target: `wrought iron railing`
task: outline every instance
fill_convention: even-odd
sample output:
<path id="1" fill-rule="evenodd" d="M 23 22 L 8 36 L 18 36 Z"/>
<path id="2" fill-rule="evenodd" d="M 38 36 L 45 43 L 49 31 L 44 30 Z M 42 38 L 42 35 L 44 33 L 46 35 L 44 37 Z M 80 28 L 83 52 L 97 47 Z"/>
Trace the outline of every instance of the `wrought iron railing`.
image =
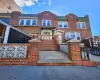
<path id="1" fill-rule="evenodd" d="M 89 55 L 88 48 L 84 47 L 82 47 L 80 48 L 81 52 L 81 56 L 82 60 L 89 60 Z"/>
<path id="2" fill-rule="evenodd" d="M 89 48 L 88 51 L 90 53 L 94 55 L 100 56 L 100 47 L 91 47 L 93 48 Z"/>

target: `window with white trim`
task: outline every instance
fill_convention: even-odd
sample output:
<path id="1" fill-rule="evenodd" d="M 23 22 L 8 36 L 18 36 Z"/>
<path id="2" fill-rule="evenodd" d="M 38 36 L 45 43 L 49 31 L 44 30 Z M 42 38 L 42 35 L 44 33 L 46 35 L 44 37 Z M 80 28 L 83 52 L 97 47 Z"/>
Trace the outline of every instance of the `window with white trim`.
<path id="1" fill-rule="evenodd" d="M 71 39 L 81 40 L 81 37 L 79 32 L 66 32 L 65 34 L 65 38 L 66 40 Z"/>
<path id="2" fill-rule="evenodd" d="M 84 22 L 77 22 L 77 28 L 86 28 L 86 23 Z"/>
<path id="3" fill-rule="evenodd" d="M 37 25 L 37 20 L 33 19 L 20 19 L 19 24 L 20 25 Z"/>
<path id="4" fill-rule="evenodd" d="M 58 28 L 68 28 L 68 23 L 64 21 L 59 21 L 58 24 Z"/>
<path id="5" fill-rule="evenodd" d="M 42 20 L 42 26 L 51 26 L 51 20 Z"/>

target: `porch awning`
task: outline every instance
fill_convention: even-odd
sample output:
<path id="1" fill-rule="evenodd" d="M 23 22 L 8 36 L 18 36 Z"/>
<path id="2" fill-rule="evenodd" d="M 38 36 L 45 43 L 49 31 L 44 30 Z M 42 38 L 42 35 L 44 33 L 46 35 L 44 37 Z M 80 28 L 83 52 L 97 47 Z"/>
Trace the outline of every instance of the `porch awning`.
<path id="1" fill-rule="evenodd" d="M 40 26 L 42 30 L 43 29 L 55 29 L 57 27 L 49 26 Z"/>
<path id="2" fill-rule="evenodd" d="M 0 21 L 0 23 L 2 26 L 3 27 L 7 28 L 6 29 L 4 33 L 4 38 L 3 42 L 4 44 L 11 43 L 28 43 L 28 40 L 32 39 L 30 38 L 32 37 L 22 31 L 19 30 L 10 25 L 9 25 L 2 21 Z"/>

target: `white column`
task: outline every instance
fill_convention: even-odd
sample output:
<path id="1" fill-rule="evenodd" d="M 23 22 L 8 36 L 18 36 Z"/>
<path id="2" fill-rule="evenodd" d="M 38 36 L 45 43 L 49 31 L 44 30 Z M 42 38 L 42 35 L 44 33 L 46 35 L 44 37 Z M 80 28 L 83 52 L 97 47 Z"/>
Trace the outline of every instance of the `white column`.
<path id="1" fill-rule="evenodd" d="M 75 32 L 75 38 L 77 41 L 77 32 Z"/>
<path id="2" fill-rule="evenodd" d="M 4 39 L 3 43 L 6 44 L 7 44 L 8 40 L 9 33 L 10 29 L 10 26 L 7 26 L 6 29 L 4 37 Z"/>

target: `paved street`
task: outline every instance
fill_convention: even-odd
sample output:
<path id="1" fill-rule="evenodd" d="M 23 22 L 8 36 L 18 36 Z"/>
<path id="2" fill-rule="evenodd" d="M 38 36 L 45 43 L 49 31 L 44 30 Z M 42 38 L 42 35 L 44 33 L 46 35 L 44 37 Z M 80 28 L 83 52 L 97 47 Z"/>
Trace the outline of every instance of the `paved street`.
<path id="1" fill-rule="evenodd" d="M 90 67 L 74 66 L 48 66 L 50 67 L 46 66 L 13 66 L 9 67 L 0 67 L 0 80 L 100 80 L 100 67 L 96 68 L 97 67 Z"/>

